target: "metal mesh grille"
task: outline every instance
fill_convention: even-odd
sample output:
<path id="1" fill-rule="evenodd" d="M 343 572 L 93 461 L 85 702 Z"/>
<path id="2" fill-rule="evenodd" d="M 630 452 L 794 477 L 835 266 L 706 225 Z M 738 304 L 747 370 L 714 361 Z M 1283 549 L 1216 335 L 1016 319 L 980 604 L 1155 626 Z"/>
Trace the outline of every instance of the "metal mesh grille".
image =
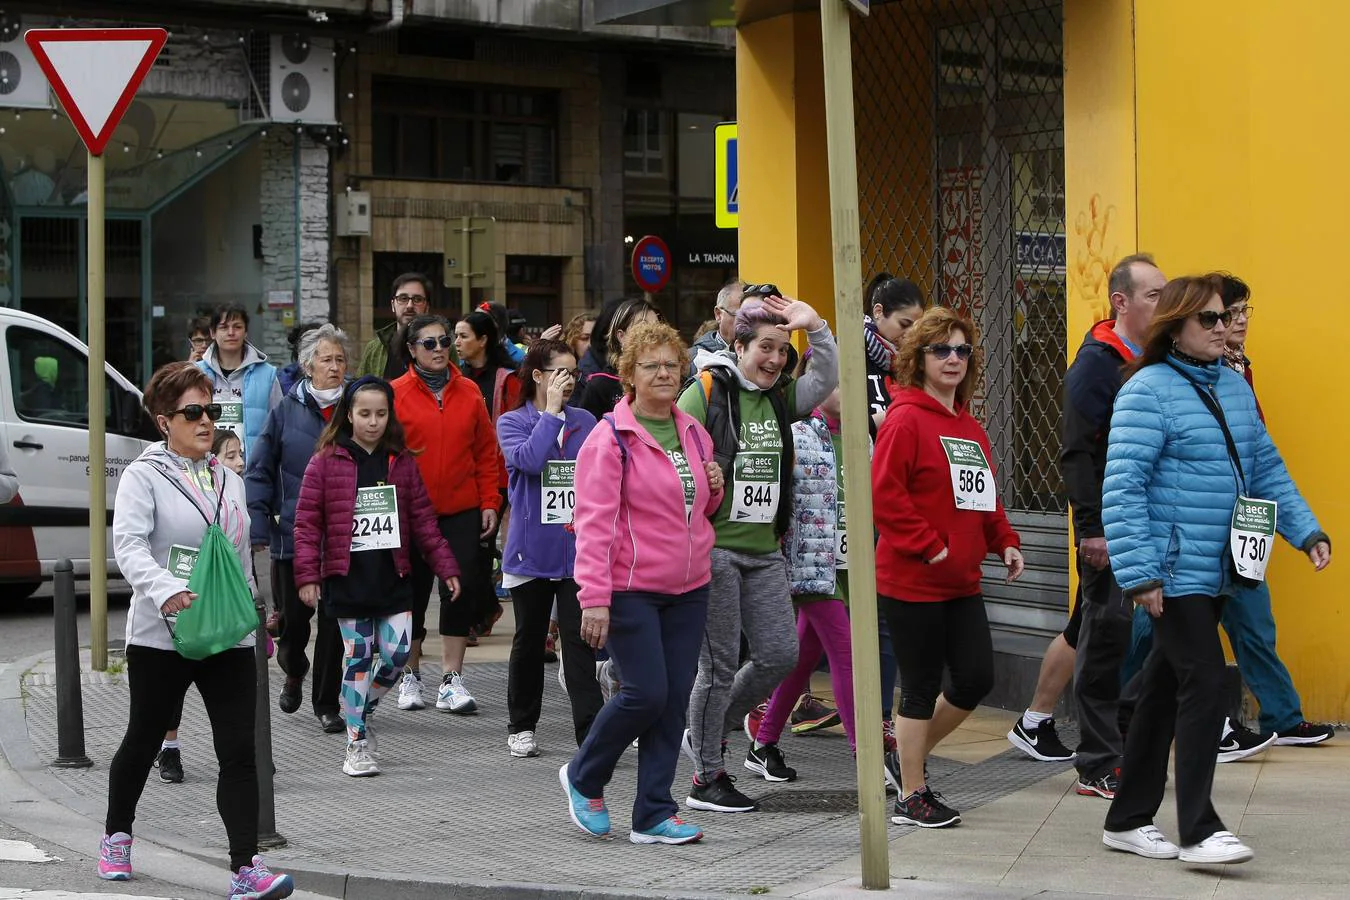
<path id="1" fill-rule="evenodd" d="M 873 4 L 872 16 L 853 25 L 861 230 L 865 279 L 881 269 L 915 280 L 935 303 L 956 308 L 977 322 L 986 375 L 973 409 L 988 429 L 1001 475 L 1002 496 L 1008 509 L 1064 517 L 1068 504 L 1058 469 L 1060 398 L 1066 358 L 1062 40 L 1062 4 L 1043 0 L 902 1 Z"/>

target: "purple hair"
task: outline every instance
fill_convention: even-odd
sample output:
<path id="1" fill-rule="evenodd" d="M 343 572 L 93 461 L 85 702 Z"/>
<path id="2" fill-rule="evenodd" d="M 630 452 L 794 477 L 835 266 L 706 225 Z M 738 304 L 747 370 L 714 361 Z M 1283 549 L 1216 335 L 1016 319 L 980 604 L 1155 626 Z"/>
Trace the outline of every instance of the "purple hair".
<path id="1" fill-rule="evenodd" d="M 754 341 L 761 326 L 786 325 L 788 320 L 783 316 L 765 307 L 762 301 L 753 299 L 744 302 L 736 314 L 734 336 L 735 341 L 747 345 Z"/>

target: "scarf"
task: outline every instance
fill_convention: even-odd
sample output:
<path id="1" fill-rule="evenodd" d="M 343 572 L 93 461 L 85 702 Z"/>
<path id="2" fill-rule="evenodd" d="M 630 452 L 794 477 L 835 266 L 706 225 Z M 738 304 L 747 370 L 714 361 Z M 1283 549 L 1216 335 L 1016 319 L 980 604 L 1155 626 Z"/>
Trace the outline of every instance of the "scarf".
<path id="1" fill-rule="evenodd" d="M 428 388 L 434 393 L 439 393 L 447 384 L 450 377 L 450 373 L 449 368 L 439 373 L 433 373 L 414 363 L 413 368 L 417 375 Z"/>
<path id="2" fill-rule="evenodd" d="M 306 379 L 305 386 L 307 391 L 321 409 L 327 408 L 335 405 L 342 396 L 344 385 L 340 384 L 336 387 L 322 390 L 315 388 L 311 380 Z"/>
<path id="3" fill-rule="evenodd" d="M 1245 376 L 1245 371 L 1250 361 L 1245 355 L 1244 347 L 1226 347 L 1224 353 L 1224 363 L 1239 374 Z"/>
<path id="4" fill-rule="evenodd" d="M 897 347 L 880 334 L 872 318 L 864 315 L 864 334 L 865 350 L 869 361 L 886 372 L 892 372 L 897 351 Z"/>
<path id="5" fill-rule="evenodd" d="M 1186 354 L 1174 345 L 1171 351 L 1171 355 L 1179 361 L 1186 364 L 1199 368 L 1208 368 L 1215 365 L 1217 361 L 1205 361 Z"/>

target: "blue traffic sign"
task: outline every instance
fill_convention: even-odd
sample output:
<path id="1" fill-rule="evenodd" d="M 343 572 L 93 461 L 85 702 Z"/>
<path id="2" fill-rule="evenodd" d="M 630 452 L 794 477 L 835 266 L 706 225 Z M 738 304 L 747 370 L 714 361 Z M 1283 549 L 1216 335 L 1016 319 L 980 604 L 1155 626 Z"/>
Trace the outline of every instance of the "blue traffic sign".
<path id="1" fill-rule="evenodd" d="M 715 129 L 715 220 L 718 228 L 733 229 L 738 227 L 739 207 L 739 180 L 737 124 L 732 122 L 718 124 Z"/>

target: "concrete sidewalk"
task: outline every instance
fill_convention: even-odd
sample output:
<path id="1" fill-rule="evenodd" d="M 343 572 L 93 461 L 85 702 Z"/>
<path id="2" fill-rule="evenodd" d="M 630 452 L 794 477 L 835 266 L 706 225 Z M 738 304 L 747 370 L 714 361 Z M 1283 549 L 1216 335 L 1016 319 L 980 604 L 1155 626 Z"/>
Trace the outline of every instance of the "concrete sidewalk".
<path id="1" fill-rule="evenodd" d="M 763 802 L 763 812 L 731 816 L 690 812 L 707 835 L 701 844 L 676 848 L 634 846 L 623 840 L 635 781 L 636 752 L 623 760 L 608 794 L 618 840 L 589 840 L 569 822 L 556 772 L 573 751 L 566 702 L 549 665 L 538 759 L 513 760 L 506 751 L 505 683 L 510 615 L 483 647 L 471 651 L 466 677 L 483 710 L 475 717 L 457 718 L 429 709 L 409 714 L 387 704 L 377 718 L 382 777 L 356 780 L 342 774 L 343 735 L 322 735 L 307 703 L 291 717 L 275 709 L 280 672 L 272 670 L 277 823 L 289 846 L 269 853 L 269 862 L 294 873 L 306 891 L 342 897 L 700 897 L 754 894 L 816 898 L 861 896 L 852 760 L 841 731 L 784 738 L 781 747 L 801 777 L 791 785 L 768 785 L 743 769 L 744 736 L 732 736 L 728 763 L 745 791 Z M 1099 845 L 1105 802 L 1076 796 L 1071 768 L 1026 760 L 1003 740 L 1014 714 L 981 708 L 932 762 L 934 785 L 966 817 L 962 827 L 932 832 L 889 826 L 894 894 L 919 897 L 1119 896 L 1249 898 L 1275 896 L 1343 898 L 1350 892 L 1348 805 L 1350 742 L 1343 738 L 1322 748 L 1275 748 L 1262 759 L 1219 767 L 1214 799 L 1229 828 L 1251 842 L 1258 858 L 1245 866 L 1198 870 L 1106 851 Z M 83 677 L 87 752 L 96 765 L 84 771 L 46 768 L 56 753 L 55 687 L 49 657 L 0 672 L 0 696 L 23 697 L 0 708 L 0 740 L 13 768 L 39 793 L 88 818 L 87 843 L 96 846 L 104 810 L 107 768 L 126 721 L 127 691 L 124 677 L 90 674 Z M 196 692 L 189 692 L 181 735 L 187 782 L 163 785 L 153 772 L 139 808 L 138 837 L 219 864 L 224 862 L 224 834 L 214 810 L 214 767 L 205 715 Z M 1157 824 L 1174 834 L 1175 817 L 1170 793 Z M 683 759 L 675 791 L 679 800 L 690 774 Z M 428 691 L 440 672 L 425 666 Z"/>

